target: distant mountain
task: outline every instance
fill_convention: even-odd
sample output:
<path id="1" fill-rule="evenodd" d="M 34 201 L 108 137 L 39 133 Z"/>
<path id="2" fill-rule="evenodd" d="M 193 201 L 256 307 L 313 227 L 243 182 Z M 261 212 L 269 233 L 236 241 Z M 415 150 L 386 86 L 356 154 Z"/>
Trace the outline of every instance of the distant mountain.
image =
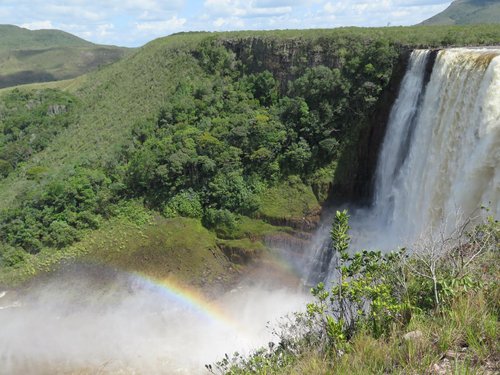
<path id="1" fill-rule="evenodd" d="M 88 72 L 101 66 L 109 64 L 122 58 L 130 49 L 119 47 L 93 44 L 69 33 L 58 30 L 38 30 L 34 31 L 11 25 L 0 25 L 0 88 L 15 86 L 21 84 L 52 81 L 73 78 Z"/>
<path id="2" fill-rule="evenodd" d="M 500 23 L 500 0 L 455 0 L 449 7 L 442 12 L 422 22 L 423 25 L 438 25 L 471 24 L 487 23 L 491 24 L 496 23 Z"/>

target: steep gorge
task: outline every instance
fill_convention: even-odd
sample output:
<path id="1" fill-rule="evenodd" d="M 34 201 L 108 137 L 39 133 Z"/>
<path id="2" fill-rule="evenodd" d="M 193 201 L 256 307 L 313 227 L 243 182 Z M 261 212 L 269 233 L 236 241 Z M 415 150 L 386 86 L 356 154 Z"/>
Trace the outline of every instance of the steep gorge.
<path id="1" fill-rule="evenodd" d="M 372 181 L 380 145 L 383 139 L 387 122 L 392 105 L 396 99 L 400 85 L 406 71 L 412 47 L 404 45 L 389 46 L 390 61 L 386 67 L 376 66 L 378 70 L 388 69 L 389 75 L 380 80 L 381 91 L 377 93 L 376 105 L 368 105 L 363 114 L 351 126 L 343 136 L 350 140 L 343 149 L 335 179 L 327 188 L 329 195 L 328 200 L 334 199 L 367 204 L 372 191 Z M 349 46 L 349 42 L 336 39 L 321 38 L 317 40 L 297 39 L 268 39 L 260 37 L 250 37 L 248 38 L 230 38 L 222 41 L 222 45 L 232 51 L 245 68 L 245 73 L 249 74 L 270 71 L 278 81 L 281 93 L 286 94 L 289 89 L 289 85 L 303 74 L 305 70 L 325 65 L 330 69 L 338 69 L 348 75 L 346 67 L 352 59 L 363 59 L 362 55 L 371 49 L 360 45 L 356 37 L 352 41 L 353 45 Z M 368 85 L 372 84 L 368 80 L 360 84 Z M 376 63 L 369 59 L 365 63 Z M 356 48 L 361 49 L 356 56 Z"/>
<path id="2" fill-rule="evenodd" d="M 112 234 L 110 242 L 103 242 L 98 236 L 96 241 L 100 259 L 118 258 L 119 262 L 105 265 L 103 274 L 111 273 L 111 292 L 101 285 L 96 290 L 93 282 L 75 280 L 60 297 L 41 287 L 34 291 L 43 298 L 26 298 L 26 306 L 21 308 L 19 315 L 13 308 L 5 314 L 14 321 L 19 318 L 33 320 L 34 324 L 27 326 L 12 326 L 7 333 L 0 337 L 0 348 L 6 348 L 4 356 L 14 368 L 20 364 L 22 370 L 32 371 L 41 363 L 50 367 L 54 361 L 60 361 L 62 368 L 96 368 L 106 361 L 109 356 L 115 359 L 110 364 L 109 371 L 126 367 L 147 369 L 149 373 L 161 373 L 163 368 L 177 368 L 188 373 L 195 367 L 200 368 L 204 361 L 209 361 L 222 354 L 221 350 L 235 350 L 240 345 L 247 348 L 259 345 L 268 338 L 259 325 L 270 317 L 302 306 L 306 297 L 295 290 L 268 289 L 263 273 L 250 274 L 244 285 L 235 288 L 221 298 L 210 303 L 201 297 L 192 307 L 192 300 L 184 298 L 183 293 L 192 292 L 174 288 L 163 279 L 165 270 L 181 271 L 181 258 L 186 254 L 192 254 L 193 259 L 201 255 L 197 267 L 202 269 L 207 262 L 207 257 L 218 262 L 222 256 L 220 250 L 225 250 L 227 258 L 233 258 L 234 263 L 245 262 L 256 254 L 264 253 L 260 241 L 279 251 L 269 253 L 279 260 L 264 270 L 272 276 L 287 273 L 297 281 L 297 273 L 304 272 L 304 254 L 315 250 L 311 243 L 323 241 L 329 232 L 323 229 L 318 238 L 311 239 L 302 229 L 313 230 L 318 221 L 317 209 L 318 190 L 328 190 L 329 196 L 328 203 L 350 202 L 354 205 L 369 202 L 372 195 L 376 196 L 381 190 L 379 181 L 372 187 L 378 157 L 386 152 L 381 140 L 390 135 L 399 108 L 415 107 L 415 103 L 419 103 L 423 87 L 440 86 L 444 77 L 435 78 L 433 72 L 440 66 L 448 67 L 443 56 L 453 55 L 453 51 L 411 52 L 412 47 L 385 40 L 359 40 L 355 37 L 340 42 L 335 38 L 316 38 L 313 42 L 298 38 L 271 38 L 271 42 L 265 38 L 241 38 L 225 36 L 219 39 L 204 36 L 186 47 L 174 36 L 168 43 L 163 41 L 154 42 L 136 55 L 118 64 L 116 70 L 106 69 L 91 77 L 89 83 L 78 94 L 83 100 L 83 107 L 90 112 L 81 114 L 80 122 L 70 125 L 51 147 L 58 150 L 53 155 L 50 149 L 32 161 L 50 166 L 50 160 L 58 160 L 58 156 L 68 155 L 69 163 L 57 167 L 63 177 L 67 170 L 74 184 L 91 177 L 89 184 L 92 188 L 109 183 L 110 187 L 103 188 L 104 193 L 95 199 L 100 205 L 116 189 L 123 189 L 122 180 L 113 180 L 113 185 L 105 178 L 120 178 L 120 173 L 104 175 L 110 171 L 124 173 L 126 166 L 119 164 L 128 154 L 120 154 L 122 149 L 136 151 L 142 147 L 140 137 L 150 137 L 153 146 L 138 157 L 149 156 L 156 150 L 161 149 L 159 160 L 170 150 L 162 147 L 175 145 L 167 141 L 172 139 L 186 147 L 178 153 L 172 153 L 174 162 L 190 159 L 181 157 L 188 147 L 193 147 L 199 141 L 218 157 L 226 150 L 220 146 L 226 130 L 221 124 L 226 125 L 231 132 L 236 126 L 240 109 L 253 109 L 260 97 L 249 99 L 240 93 L 234 94 L 234 87 L 248 75 L 270 71 L 277 79 L 281 96 L 287 93 L 289 83 L 309 74 L 315 78 L 310 69 L 324 67 L 335 72 L 341 83 L 348 81 L 353 84 L 344 90 L 349 94 L 338 99 L 352 99 L 358 111 L 350 114 L 349 108 L 337 119 L 340 123 L 327 124 L 327 130 L 336 134 L 338 127 L 344 126 L 341 133 L 342 149 L 335 171 L 336 180 L 331 183 L 330 175 L 317 186 L 316 197 L 312 193 L 313 189 L 305 184 L 315 185 L 316 181 L 305 171 L 303 180 L 296 176 L 286 182 L 292 193 L 283 197 L 284 181 L 279 181 L 276 191 L 267 197 L 269 206 L 278 202 L 289 202 L 270 214 L 259 212 L 253 218 L 241 215 L 239 223 L 241 227 L 231 229 L 216 227 L 209 231 L 201 226 L 200 211 L 213 209 L 219 202 L 204 201 L 205 207 L 201 207 L 201 198 L 198 206 L 188 206 L 199 216 L 189 219 L 177 217 L 151 221 L 154 230 L 143 232 L 140 224 L 134 224 L 135 229 L 127 234 L 135 235 L 134 252 L 128 259 L 128 249 Z M 172 215 L 172 211 L 165 210 L 165 206 L 170 209 L 185 208 L 180 205 L 169 205 L 175 197 L 170 191 L 160 192 L 170 180 L 152 180 L 152 185 L 148 179 L 136 184 L 146 193 L 134 197 L 150 199 L 147 209 L 157 209 L 148 213 L 143 221 L 148 222 L 151 212 L 158 216 L 161 210 L 165 216 Z M 218 99 L 218 95 L 231 104 L 231 99 L 239 95 L 248 101 L 235 102 L 245 104 L 225 117 L 207 116 L 200 121 L 202 111 L 195 112 L 196 104 L 204 109 L 202 97 L 212 99 L 209 94 Z M 393 105 L 408 89 L 403 77 L 413 71 L 418 67 L 416 90 L 413 105 Z M 254 129 L 256 124 L 277 124 L 269 121 L 273 112 L 267 106 L 263 105 L 254 111 L 242 112 L 245 116 L 250 113 L 249 129 Z M 326 280 L 331 258 L 321 258 L 314 255 L 317 261 L 314 268 L 321 271 L 321 275 L 315 275 L 314 281 Z M 147 276 L 134 274 L 133 266 L 129 260 L 136 261 L 159 276 L 160 281 L 148 281 Z M 43 338 L 33 327 L 43 326 L 39 318 L 48 321 L 47 330 L 56 334 L 50 336 L 49 344 L 41 350 Z M 73 301 L 82 294 L 81 289 L 88 293 L 84 300 L 89 306 L 80 313 L 76 312 L 67 301 Z M 139 216 L 144 209 L 123 205 L 112 208 L 121 215 Z M 70 149 L 56 146 L 64 145 L 69 133 L 71 146 L 85 138 L 88 144 L 79 145 L 78 151 L 86 155 L 82 158 Z M 36 334 L 35 347 L 23 340 L 8 341 L 16 335 L 16 327 L 23 332 L 22 337 L 31 337 L 30 328 Z M 180 194 L 190 203 L 193 197 L 197 198 L 207 190 L 187 189 Z M 394 170 L 405 164 L 400 152 L 389 150 L 388 154 L 397 158 L 390 174 L 394 176 Z M 195 180 L 200 174 L 193 173 L 197 166 L 189 165 L 189 169 L 180 169 L 179 179 L 189 174 Z M 239 141 L 248 129 L 243 128 L 235 136 L 237 140 L 227 145 L 229 150 L 244 143 Z M 102 168 L 102 173 L 77 175 L 81 166 L 85 168 Z M 191 251 L 197 246 L 196 238 L 202 235 L 190 232 L 193 227 L 203 234 L 204 247 Z M 71 342 L 72 337 L 66 333 L 74 329 L 85 337 L 79 342 Z M 154 165 L 150 169 L 159 172 L 157 176 L 164 177 L 169 170 L 163 165 Z M 182 265 L 182 271 L 187 278 L 195 279 L 197 275 L 190 275 L 194 267 Z M 212 121 L 219 126 L 214 133 L 219 139 L 205 132 Z M 176 64 L 190 69 L 183 78 L 176 73 Z M 224 202 L 233 192 L 229 189 L 217 192 Z M 33 186 L 41 187 L 48 182 L 42 178 L 28 182 Z M 404 141 L 397 146 L 403 151 L 407 149 L 410 137 L 401 137 Z M 217 310 L 207 317 L 204 308 L 210 310 L 217 306 L 225 311 L 223 315 Z M 137 164 L 137 172 L 147 172 L 150 164 Z M 217 270 L 232 268 L 224 258 L 224 263 L 217 264 Z M 221 168 L 235 160 L 235 153 L 221 163 Z M 211 278 L 221 277 L 215 274 L 203 275 L 202 284 Z M 124 270 L 132 273 L 121 273 L 119 267 L 122 263 L 133 268 Z M 471 58 L 472 64 L 484 69 L 487 64 L 478 64 L 479 59 Z M 158 242 L 153 231 L 161 231 L 164 238 Z M 381 199 L 384 210 L 393 197 Z M 309 198 L 297 204 L 298 199 L 289 203 L 291 197 Z M 420 123 L 413 118 L 418 117 L 410 114 L 408 124 Z M 146 242 L 154 247 L 154 254 L 142 245 Z M 56 194 L 61 190 L 57 184 L 49 185 Z M 228 181 L 239 187 L 243 178 Z M 245 330 L 240 331 L 241 325 L 252 328 L 251 335 Z M 268 223 L 295 228 L 273 228 Z M 195 103 L 191 106 L 177 107 L 173 104 Z M 56 292 L 61 288 L 56 279 L 56 285 L 50 285 Z M 78 325 L 81 319 L 86 322 L 93 321 L 93 324 Z M 155 223 L 162 223 L 167 229 L 154 227 Z M 104 304 L 97 306 L 92 304 L 94 298 Z M 54 226 L 63 233 L 67 226 Z M 314 221 L 307 217 L 306 212 L 313 213 Z M 416 195 L 422 198 L 427 197 L 424 191 Z M 404 195 L 404 201 L 412 200 L 412 196 Z M 375 220 L 380 220 L 380 215 L 390 216 L 385 214 L 375 214 Z M 117 232 L 117 236 L 127 236 L 126 232 Z M 188 155 L 193 158 L 200 156 L 194 152 Z M 91 189 L 86 189 L 85 194 L 93 195 Z M 110 197 L 116 200 L 124 197 L 119 195 Z M 222 71 L 210 72 L 214 66 Z M 41 255 L 45 255 L 50 251 L 44 248 Z M 413 215 L 418 214 L 418 208 L 411 211 Z M 143 349 L 149 353 L 141 358 Z M 376 180 L 389 181 L 385 176 Z M 225 340 L 225 335 L 230 335 L 232 340 Z M 116 348 L 106 352 L 106 346 Z M 211 176 L 207 183 L 217 180 Z M 403 206 L 397 213 L 407 211 Z M 207 162 L 207 157 L 196 161 Z M 246 195 L 250 189 L 241 189 Z M 253 319 L 253 315 L 258 313 L 258 319 Z M 134 323 L 132 328 L 128 330 L 130 322 Z M 174 245 L 176 251 L 168 251 Z M 353 39 L 358 44 L 351 46 Z M 131 141 L 131 132 L 136 138 Z M 311 146 L 316 146 L 314 141 L 310 141 Z M 211 167 L 209 163 L 199 165 Z M 119 269 L 107 270 L 111 266 Z M 96 345 L 95 337 L 101 341 Z M 286 146 L 280 150 L 289 151 Z M 291 175 L 297 171 L 285 172 Z M 91 149 L 93 153 L 83 153 Z M 154 266 L 147 262 L 157 262 Z M 224 187 L 231 184 L 219 184 Z M 425 216 L 418 220 L 427 220 Z M 273 268 L 277 264 L 281 269 Z M 115 309 L 117 300 L 119 309 Z M 256 218 L 263 218 L 267 223 Z M 38 317 L 37 311 L 43 312 Z M 148 116 L 154 118 L 144 120 Z M 69 195 L 74 194 L 68 189 Z M 396 217 L 392 222 L 398 222 Z"/>

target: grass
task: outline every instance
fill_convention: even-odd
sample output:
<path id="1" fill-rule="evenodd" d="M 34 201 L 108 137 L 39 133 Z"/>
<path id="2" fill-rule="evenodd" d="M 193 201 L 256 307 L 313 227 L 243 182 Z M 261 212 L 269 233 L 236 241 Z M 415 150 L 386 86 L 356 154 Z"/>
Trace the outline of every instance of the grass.
<path id="1" fill-rule="evenodd" d="M 69 175 L 75 165 L 98 166 L 114 165 L 122 148 L 130 144 L 130 130 L 137 122 L 157 114 L 159 108 L 167 102 L 178 85 L 198 79 L 203 73 L 191 50 L 208 38 L 218 38 L 223 43 L 245 43 L 257 39 L 277 52 L 292 44 L 307 51 L 315 47 L 327 47 L 341 39 L 351 42 L 370 43 L 374 40 L 388 40 L 392 43 L 409 47 L 438 46 L 445 44 L 499 44 L 500 28 L 487 26 L 469 27 L 428 27 L 367 29 L 355 28 L 323 30 L 183 34 L 153 41 L 125 59 L 89 74 L 84 78 L 55 85 L 73 92 L 80 97 L 77 120 L 57 136 L 47 148 L 0 183 L 0 209 L 16 205 L 18 196 L 31 191 L 42 190 L 51 179 Z M 287 182 L 262 192 L 262 206 L 256 218 L 241 217 L 230 239 L 220 240 L 197 220 L 183 218 L 165 219 L 144 208 L 140 202 L 124 208 L 97 230 L 86 232 L 79 242 L 61 251 L 46 249 L 36 256 L 29 256 L 28 261 L 19 268 L 1 270 L 0 285 L 24 281 L 38 274 L 51 271 L 61 261 L 77 259 L 106 264 L 132 272 L 140 272 L 159 279 L 174 277 L 185 283 L 200 287 L 228 280 L 238 267 L 229 263 L 221 248 L 240 258 L 253 257 L 264 252 L 263 237 L 287 229 L 274 226 L 268 223 L 284 226 L 295 225 L 306 216 L 316 213 L 320 206 L 312 188 L 293 177 Z M 435 364 L 440 364 L 447 351 L 464 352 L 450 366 L 458 373 L 476 372 L 498 356 L 498 298 L 492 298 L 490 293 L 469 294 L 456 299 L 447 314 L 415 314 L 407 327 L 395 326 L 390 336 L 375 340 L 366 332 L 358 332 L 342 355 L 333 362 L 330 357 L 313 350 L 308 351 L 282 368 L 270 368 L 267 373 L 361 374 L 372 373 L 424 373 Z M 47 168 L 50 172 L 46 179 L 30 180 L 27 172 L 34 167 Z M 408 343 L 401 337 L 410 330 L 421 330 L 422 340 Z M 335 168 L 324 171 L 325 183 Z M 490 264 L 499 264 L 495 257 Z M 28 90 L 39 85 L 22 88 Z"/>
<path id="2" fill-rule="evenodd" d="M 262 220 L 248 217 L 246 216 L 240 216 L 238 219 L 238 223 L 235 229 L 230 232 L 226 238 L 229 239 L 242 239 L 247 238 L 253 241 L 257 240 L 261 240 L 267 235 L 268 235 L 284 231 L 286 232 L 291 230 L 291 228 L 283 227 L 278 227 L 270 224 Z"/>
<path id="3" fill-rule="evenodd" d="M 39 274 L 52 271 L 62 261 L 86 261 L 109 265 L 125 271 L 138 272 L 157 279 L 174 278 L 182 283 L 200 287 L 207 287 L 216 282 L 227 280 L 232 277 L 231 266 L 217 244 L 215 235 L 204 228 L 198 220 L 183 218 L 167 219 L 157 216 L 145 209 L 138 203 L 131 203 L 127 210 L 110 220 L 100 229 L 88 232 L 79 242 L 60 251 L 45 250 L 35 256 L 31 256 L 20 268 L 2 269 L 0 276 L 0 286 L 17 285 Z"/>
<path id="4" fill-rule="evenodd" d="M 497 374 L 500 370 L 500 345 L 499 294 L 498 281 L 500 276 L 499 253 L 494 249 L 477 260 L 469 269 L 469 275 L 482 283 L 482 287 L 465 290 L 454 295 L 439 309 L 413 309 L 408 322 L 394 321 L 388 333 L 379 337 L 374 337 L 369 325 L 363 325 L 346 341 L 331 343 L 322 348 L 308 341 L 300 341 L 287 350 L 278 350 L 271 354 L 266 353 L 249 358 L 247 362 L 240 362 L 240 368 L 231 368 L 231 374 L 295 374 L 351 374 L 356 375 L 377 374 Z M 285 339 L 277 348 L 289 346 Z M 289 334 L 293 335 L 294 329 L 292 324 Z M 406 335 L 410 333 L 414 334 L 411 338 Z"/>
<path id="5" fill-rule="evenodd" d="M 15 89 L 26 90 L 56 89 L 64 91 L 73 92 L 77 91 L 86 81 L 86 75 L 82 75 L 75 78 L 68 79 L 48 82 L 33 83 L 15 86 L 15 87 L 0 88 L 0 95 L 1 95 Z"/>
<path id="6" fill-rule="evenodd" d="M 82 47 L 91 46 L 92 43 L 60 30 L 39 30 L 33 31 L 13 25 L 0 25 L 0 51 L 5 50 L 19 49 L 19 45 L 27 49 L 40 48 L 48 48 L 57 46 L 74 47 Z"/>
<path id="7" fill-rule="evenodd" d="M 138 272 L 157 279 L 175 278 L 178 282 L 206 289 L 215 283 L 230 282 L 236 276 L 242 265 L 259 258 L 268 251 L 262 240 L 267 235 L 290 229 L 276 227 L 262 221 L 242 216 L 239 220 L 237 229 L 232 233 L 232 239 L 220 239 L 212 232 L 203 227 L 199 220 L 179 217 L 172 219 L 167 219 L 145 208 L 140 201 L 130 201 L 121 203 L 115 210 L 115 216 L 103 223 L 100 229 L 86 232 L 79 242 L 59 251 L 44 248 L 38 255 L 29 255 L 27 261 L 14 268 L 3 268 L 0 274 L 0 287 L 15 286 L 31 279 L 37 275 L 53 271 L 62 262 L 82 261 L 108 265 L 129 272 Z"/>
<path id="8" fill-rule="evenodd" d="M 52 249 L 43 249 L 38 255 L 30 255 L 26 262 L 20 263 L 18 267 L 12 268 L 2 268 L 0 275 L 0 285 L 6 286 L 19 284 L 41 273 L 50 272 L 56 268 L 61 261 L 69 261 L 82 258 L 91 253 L 104 249 L 111 249 L 118 250 L 129 245 L 129 241 L 134 238 L 140 238 L 140 234 L 142 230 L 152 223 L 152 213 L 146 210 L 137 202 L 132 202 L 121 208 L 123 213 L 118 213 L 115 217 L 107 222 L 105 227 L 85 233 L 79 242 L 59 251 L 55 251 Z"/>
<path id="9" fill-rule="evenodd" d="M 289 181 L 283 183 L 278 186 L 267 189 L 261 196 L 262 206 L 257 213 L 268 220 L 277 221 L 291 219 L 296 219 L 300 220 L 304 217 L 315 213 L 321 208 L 315 196 L 311 187 L 304 185 L 298 178 L 290 178 Z"/>
<path id="10" fill-rule="evenodd" d="M 73 124 L 55 139 L 48 148 L 37 156 L 36 164 L 50 169 L 53 177 L 64 175 L 75 165 L 82 164 L 113 163 L 117 154 L 130 138 L 130 130 L 135 123 L 157 113 L 159 109 L 168 99 L 169 95 L 180 81 L 203 74 L 193 57 L 186 53 L 177 53 L 168 46 L 161 48 L 144 47 L 142 52 L 87 76 L 83 85 L 76 93 L 81 99 L 81 108 L 78 122 Z M 26 179 L 24 174 L 22 170 L 16 175 L 0 181 L 0 209 L 13 203 L 17 192 L 35 188 L 39 188 Z"/>
<path id="11" fill-rule="evenodd" d="M 76 121 L 55 137 L 47 147 L 0 182 L 0 210 L 18 205 L 20 196 L 43 190 L 46 184 L 55 179 L 63 179 L 73 172 L 75 165 L 105 167 L 116 165 L 117 157 L 124 148 L 130 145 L 132 128 L 137 122 L 157 115 L 160 108 L 166 104 L 178 85 L 187 84 L 205 74 L 192 53 L 206 39 L 217 39 L 222 43 L 252 45 L 248 42 L 257 40 L 278 54 L 290 45 L 307 52 L 319 48 L 327 53 L 335 53 L 335 49 L 327 49 L 337 43 L 349 46 L 353 42 L 369 44 L 377 40 L 387 41 L 403 48 L 457 44 L 498 44 L 500 40 L 499 27 L 479 25 L 473 26 L 366 28 L 347 28 L 314 30 L 248 31 L 225 33 L 185 33 L 155 40 L 123 59 L 111 65 L 105 66 L 81 78 L 58 83 L 29 85 L 20 89 L 25 90 L 53 85 L 74 92 L 79 98 L 79 107 L 75 109 Z M 320 208 L 312 188 L 293 180 L 278 187 L 270 189 L 262 194 L 262 207 L 258 215 L 269 222 L 285 226 L 292 224 Z M 232 239 L 249 238 L 253 240 L 275 230 L 263 221 L 243 218 Z M 33 260 L 32 269 L 47 268 L 36 262 L 48 262 L 49 266 L 74 251 L 79 254 L 78 248 L 72 247 L 66 252 L 40 256 L 40 260 Z M 28 172 L 34 168 L 44 168 L 49 171 L 41 180 L 30 179 Z M 98 239 L 107 231 L 121 226 L 111 219 L 95 234 Z M 74 45 L 69 42 L 63 48 L 88 48 L 88 45 Z M 157 228 L 166 228 L 170 225 L 161 220 L 156 222 Z M 83 239 L 79 246 L 86 250 L 89 239 Z M 333 172 L 334 166 L 331 171 L 324 171 L 328 179 Z M 203 237 L 211 244 L 216 240 Z M 7 39 L 2 39 L 1 43 L 7 44 Z M 52 44 L 42 48 L 54 48 Z"/>
<path id="12" fill-rule="evenodd" d="M 277 47 L 283 42 L 288 43 L 294 42 L 297 47 L 303 44 L 311 46 L 323 43 L 342 40 L 348 40 L 352 42 L 367 41 L 380 39 L 412 48 L 430 48 L 445 47 L 451 45 L 461 46 L 474 45 L 498 45 L 500 41 L 500 32 L 496 25 L 434 25 L 400 26 L 377 28 L 347 27 L 328 29 L 284 30 L 260 31 L 244 31 L 217 33 L 209 34 L 213 38 L 235 41 L 256 38 Z M 185 36 L 191 35 L 195 38 L 200 38 L 204 34 L 185 34 Z"/>
<path id="13" fill-rule="evenodd" d="M 141 273 L 157 279 L 163 279 L 175 277 L 181 283 L 194 285 L 200 287 L 206 287 L 219 279 L 227 279 L 228 275 L 227 269 L 229 265 L 227 260 L 223 255 L 217 244 L 215 235 L 204 228 L 198 220 L 185 218 L 167 219 L 157 216 L 152 219 L 152 222 L 127 234 L 125 240 L 122 235 L 106 239 L 96 244 L 85 258 L 94 261 L 110 265 L 122 270 Z"/>
<path id="14" fill-rule="evenodd" d="M 48 49 L 38 50 L 22 50 L 0 51 L 0 88 L 16 86 L 22 84 L 41 82 L 62 80 L 76 77 L 103 66 L 115 62 L 130 52 L 125 49 L 117 47 L 97 46 L 91 46 L 89 47 L 53 47 Z"/>
<path id="15" fill-rule="evenodd" d="M 376 339 L 366 332 L 359 332 L 352 339 L 342 355 L 333 359 L 313 349 L 304 352 L 295 359 L 283 359 L 288 364 L 279 367 L 271 366 L 257 374 L 285 374 L 289 375 L 310 374 L 350 374 L 354 375 L 375 374 L 436 374 L 439 368 L 447 374 L 493 374 L 500 370 L 500 341 L 498 316 L 487 303 L 483 294 L 480 292 L 459 297 L 454 302 L 453 306 L 445 314 L 429 315 L 425 314 L 414 316 L 408 327 L 395 326 L 389 337 Z M 405 333 L 418 330 L 423 333 L 421 338 L 408 341 L 402 338 Z"/>
<path id="16" fill-rule="evenodd" d="M 261 241 L 244 238 L 245 239 L 229 240 L 219 240 L 218 244 L 230 261 L 237 264 L 246 264 L 252 261 L 260 258 L 267 249 Z"/>

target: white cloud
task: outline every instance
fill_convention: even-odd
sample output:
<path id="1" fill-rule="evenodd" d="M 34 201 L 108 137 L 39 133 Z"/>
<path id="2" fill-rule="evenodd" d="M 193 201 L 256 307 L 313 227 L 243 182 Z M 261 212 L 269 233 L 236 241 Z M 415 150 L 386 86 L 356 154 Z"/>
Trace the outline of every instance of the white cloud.
<path id="1" fill-rule="evenodd" d="M 47 4 L 45 9 L 43 10 L 46 14 L 58 17 L 84 19 L 90 21 L 97 21 L 102 19 L 106 14 L 97 10 L 99 9 L 94 9 L 82 6 L 53 4 Z"/>
<path id="2" fill-rule="evenodd" d="M 224 30 L 235 29 L 241 29 L 245 27 L 245 21 L 237 17 L 232 17 L 230 18 L 217 18 L 213 23 L 214 26 L 218 29 Z"/>
<path id="3" fill-rule="evenodd" d="M 12 17 L 12 13 L 10 9 L 4 8 L 0 8 L 0 18 L 3 18 Z"/>
<path id="4" fill-rule="evenodd" d="M 202 30 L 271 29 L 333 27 L 354 25 L 359 26 L 409 25 L 417 23 L 443 10 L 450 4 L 452 0 L 105 0 L 0 0 L 0 23 L 15 24 L 31 28 L 60 28 L 97 43 L 137 46 L 145 43 L 154 38 L 180 31 Z"/>
<path id="5" fill-rule="evenodd" d="M 177 31 L 185 25 L 187 21 L 185 18 L 177 18 L 177 16 L 173 16 L 173 17 L 167 20 L 161 21 L 150 21 L 135 24 L 135 29 L 141 32 L 152 33 L 164 33 L 168 32 Z"/>
<path id="6" fill-rule="evenodd" d="M 28 23 L 24 23 L 20 25 L 21 27 L 33 30 L 46 29 L 53 29 L 54 27 L 50 20 L 46 20 L 44 21 L 36 21 Z"/>
<path id="7" fill-rule="evenodd" d="M 98 25 L 97 30 L 96 30 L 98 35 L 101 37 L 104 37 L 112 34 L 108 31 L 114 29 L 114 25 L 110 23 L 106 23 L 108 24 L 104 24 Z"/>
<path id="8" fill-rule="evenodd" d="M 289 7 L 280 7 L 258 8 L 252 8 L 247 11 L 245 15 L 249 17 L 264 17 L 277 16 L 291 13 L 292 11 L 292 7 L 288 6 Z"/>
<path id="9" fill-rule="evenodd" d="M 394 24 L 409 25 L 417 23 L 445 9 L 450 3 L 450 1 L 442 0 L 384 0 L 375 2 L 364 0 L 341 0 L 337 1 L 325 1 L 323 4 L 323 11 L 328 14 L 334 15 L 341 25 L 374 26 L 382 26 L 386 22 Z"/>
<path id="10" fill-rule="evenodd" d="M 220 16 L 251 18 L 281 16 L 292 12 L 293 8 L 290 4 L 295 3 L 292 1 L 261 1 L 227 0 L 205 0 L 204 6 L 208 13 L 213 15 Z"/>
<path id="11" fill-rule="evenodd" d="M 119 6 L 124 6 L 133 9 L 156 10 L 178 10 L 185 4 L 184 0 L 170 0 L 166 1 L 156 0 L 125 0 L 127 1 L 119 0 L 113 0 L 113 2 Z"/>
<path id="12" fill-rule="evenodd" d="M 299 5 L 304 2 L 300 0 L 254 0 L 253 2 L 254 6 L 259 7 L 264 7 L 262 8 L 268 7 L 273 8 L 285 6 L 292 6 Z"/>

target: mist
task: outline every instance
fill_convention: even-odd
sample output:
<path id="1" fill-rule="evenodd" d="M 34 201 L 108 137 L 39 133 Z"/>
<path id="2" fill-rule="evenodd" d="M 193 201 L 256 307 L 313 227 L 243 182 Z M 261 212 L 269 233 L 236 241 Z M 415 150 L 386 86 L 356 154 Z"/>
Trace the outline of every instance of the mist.
<path id="1" fill-rule="evenodd" d="M 224 318 L 213 319 L 202 311 L 173 300 L 157 289 L 128 274 L 98 266 L 81 265 L 67 268 L 21 291 L 0 291 L 0 374 L 24 374 L 85 373 L 156 374 L 174 373 L 185 374 L 206 373 L 204 365 L 220 360 L 227 353 L 249 353 L 275 339 L 268 325 L 278 324 L 279 318 L 304 308 L 309 296 L 294 289 L 277 286 L 262 280 L 257 284 L 244 280 L 237 287 L 212 301 L 223 312 Z"/>

